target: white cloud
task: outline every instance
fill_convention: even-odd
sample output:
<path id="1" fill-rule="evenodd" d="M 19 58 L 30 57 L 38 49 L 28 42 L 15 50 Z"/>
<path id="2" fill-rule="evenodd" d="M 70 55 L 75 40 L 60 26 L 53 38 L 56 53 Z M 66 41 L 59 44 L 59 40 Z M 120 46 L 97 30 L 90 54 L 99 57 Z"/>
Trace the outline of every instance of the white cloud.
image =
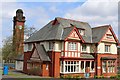
<path id="1" fill-rule="evenodd" d="M 86 1 L 82 6 L 79 6 L 73 10 L 68 11 L 64 16 L 67 18 L 74 19 L 81 21 L 89 22 L 88 23 L 92 26 L 90 27 L 94 27 L 100 25 L 108 24 L 112 25 L 113 28 L 116 34 L 118 33 L 117 28 L 118 30 L 118 0 L 113 0 L 115 1 L 111 0 L 97 0 L 99 1 L 95 0 L 90 0 Z"/>

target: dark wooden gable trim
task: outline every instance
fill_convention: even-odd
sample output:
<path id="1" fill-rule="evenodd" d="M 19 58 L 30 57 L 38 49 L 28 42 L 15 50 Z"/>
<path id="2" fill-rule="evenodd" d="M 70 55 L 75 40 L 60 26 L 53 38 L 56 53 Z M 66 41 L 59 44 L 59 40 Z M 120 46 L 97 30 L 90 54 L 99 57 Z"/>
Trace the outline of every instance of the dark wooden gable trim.
<path id="1" fill-rule="evenodd" d="M 110 30 L 116 42 L 119 43 L 119 42 L 110 24 L 109 26 L 105 33 L 102 37 L 98 43 L 99 45 L 100 43 L 103 39 L 107 33 L 108 31 L 109 30 Z"/>
<path id="2" fill-rule="evenodd" d="M 82 37 L 79 33 L 78 29 L 74 26 L 70 26 L 73 27 L 74 27 L 72 31 L 70 33 L 65 39 L 65 41 L 69 39 L 68 38 L 73 32 L 74 30 L 76 32 L 80 40 L 84 43 L 85 43 L 84 39 Z"/>

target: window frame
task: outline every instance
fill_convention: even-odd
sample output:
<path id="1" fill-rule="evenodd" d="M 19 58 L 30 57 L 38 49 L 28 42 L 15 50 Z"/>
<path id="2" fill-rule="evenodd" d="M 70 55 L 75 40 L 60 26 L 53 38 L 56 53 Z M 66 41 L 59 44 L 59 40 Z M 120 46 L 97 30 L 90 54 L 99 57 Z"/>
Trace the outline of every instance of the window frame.
<path id="1" fill-rule="evenodd" d="M 86 44 L 82 44 L 82 52 L 87 52 L 87 46 Z M 85 46 L 86 48 L 84 48 Z M 85 50 L 84 51 L 84 49 L 85 49 Z"/>
<path id="2" fill-rule="evenodd" d="M 110 53 L 111 51 L 111 45 L 106 45 L 105 43 L 105 53 Z M 107 48 L 107 49 L 106 50 L 106 48 Z"/>
<path id="3" fill-rule="evenodd" d="M 68 51 L 77 51 L 77 42 L 68 42 Z"/>

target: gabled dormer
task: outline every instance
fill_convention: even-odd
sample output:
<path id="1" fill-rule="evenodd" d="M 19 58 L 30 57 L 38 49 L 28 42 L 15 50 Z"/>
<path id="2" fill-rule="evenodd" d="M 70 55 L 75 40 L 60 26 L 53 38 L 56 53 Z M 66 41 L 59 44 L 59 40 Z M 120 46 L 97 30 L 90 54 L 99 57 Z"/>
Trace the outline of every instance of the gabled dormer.
<path id="1" fill-rule="evenodd" d="M 77 28 L 73 25 L 74 26 L 65 28 L 66 30 L 65 34 L 68 30 L 68 34 L 67 32 L 68 36 L 67 34 L 65 40 L 79 40 L 83 42 L 85 41 L 83 39 Z"/>
<path id="2" fill-rule="evenodd" d="M 102 41 L 108 42 L 117 43 L 118 41 L 116 36 L 115 35 L 115 34 L 112 29 L 111 26 L 110 26 L 106 32 L 101 40 Z"/>

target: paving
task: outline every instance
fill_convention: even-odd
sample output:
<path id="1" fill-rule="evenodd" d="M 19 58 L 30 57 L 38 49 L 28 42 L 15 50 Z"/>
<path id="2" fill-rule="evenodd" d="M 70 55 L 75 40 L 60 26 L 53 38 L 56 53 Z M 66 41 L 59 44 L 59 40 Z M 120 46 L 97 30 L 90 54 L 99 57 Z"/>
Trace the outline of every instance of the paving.
<path id="1" fill-rule="evenodd" d="M 29 75 L 25 74 L 20 71 L 13 70 L 9 70 L 8 73 L 8 75 L 2 75 L 2 78 L 44 78 L 40 76 Z"/>

